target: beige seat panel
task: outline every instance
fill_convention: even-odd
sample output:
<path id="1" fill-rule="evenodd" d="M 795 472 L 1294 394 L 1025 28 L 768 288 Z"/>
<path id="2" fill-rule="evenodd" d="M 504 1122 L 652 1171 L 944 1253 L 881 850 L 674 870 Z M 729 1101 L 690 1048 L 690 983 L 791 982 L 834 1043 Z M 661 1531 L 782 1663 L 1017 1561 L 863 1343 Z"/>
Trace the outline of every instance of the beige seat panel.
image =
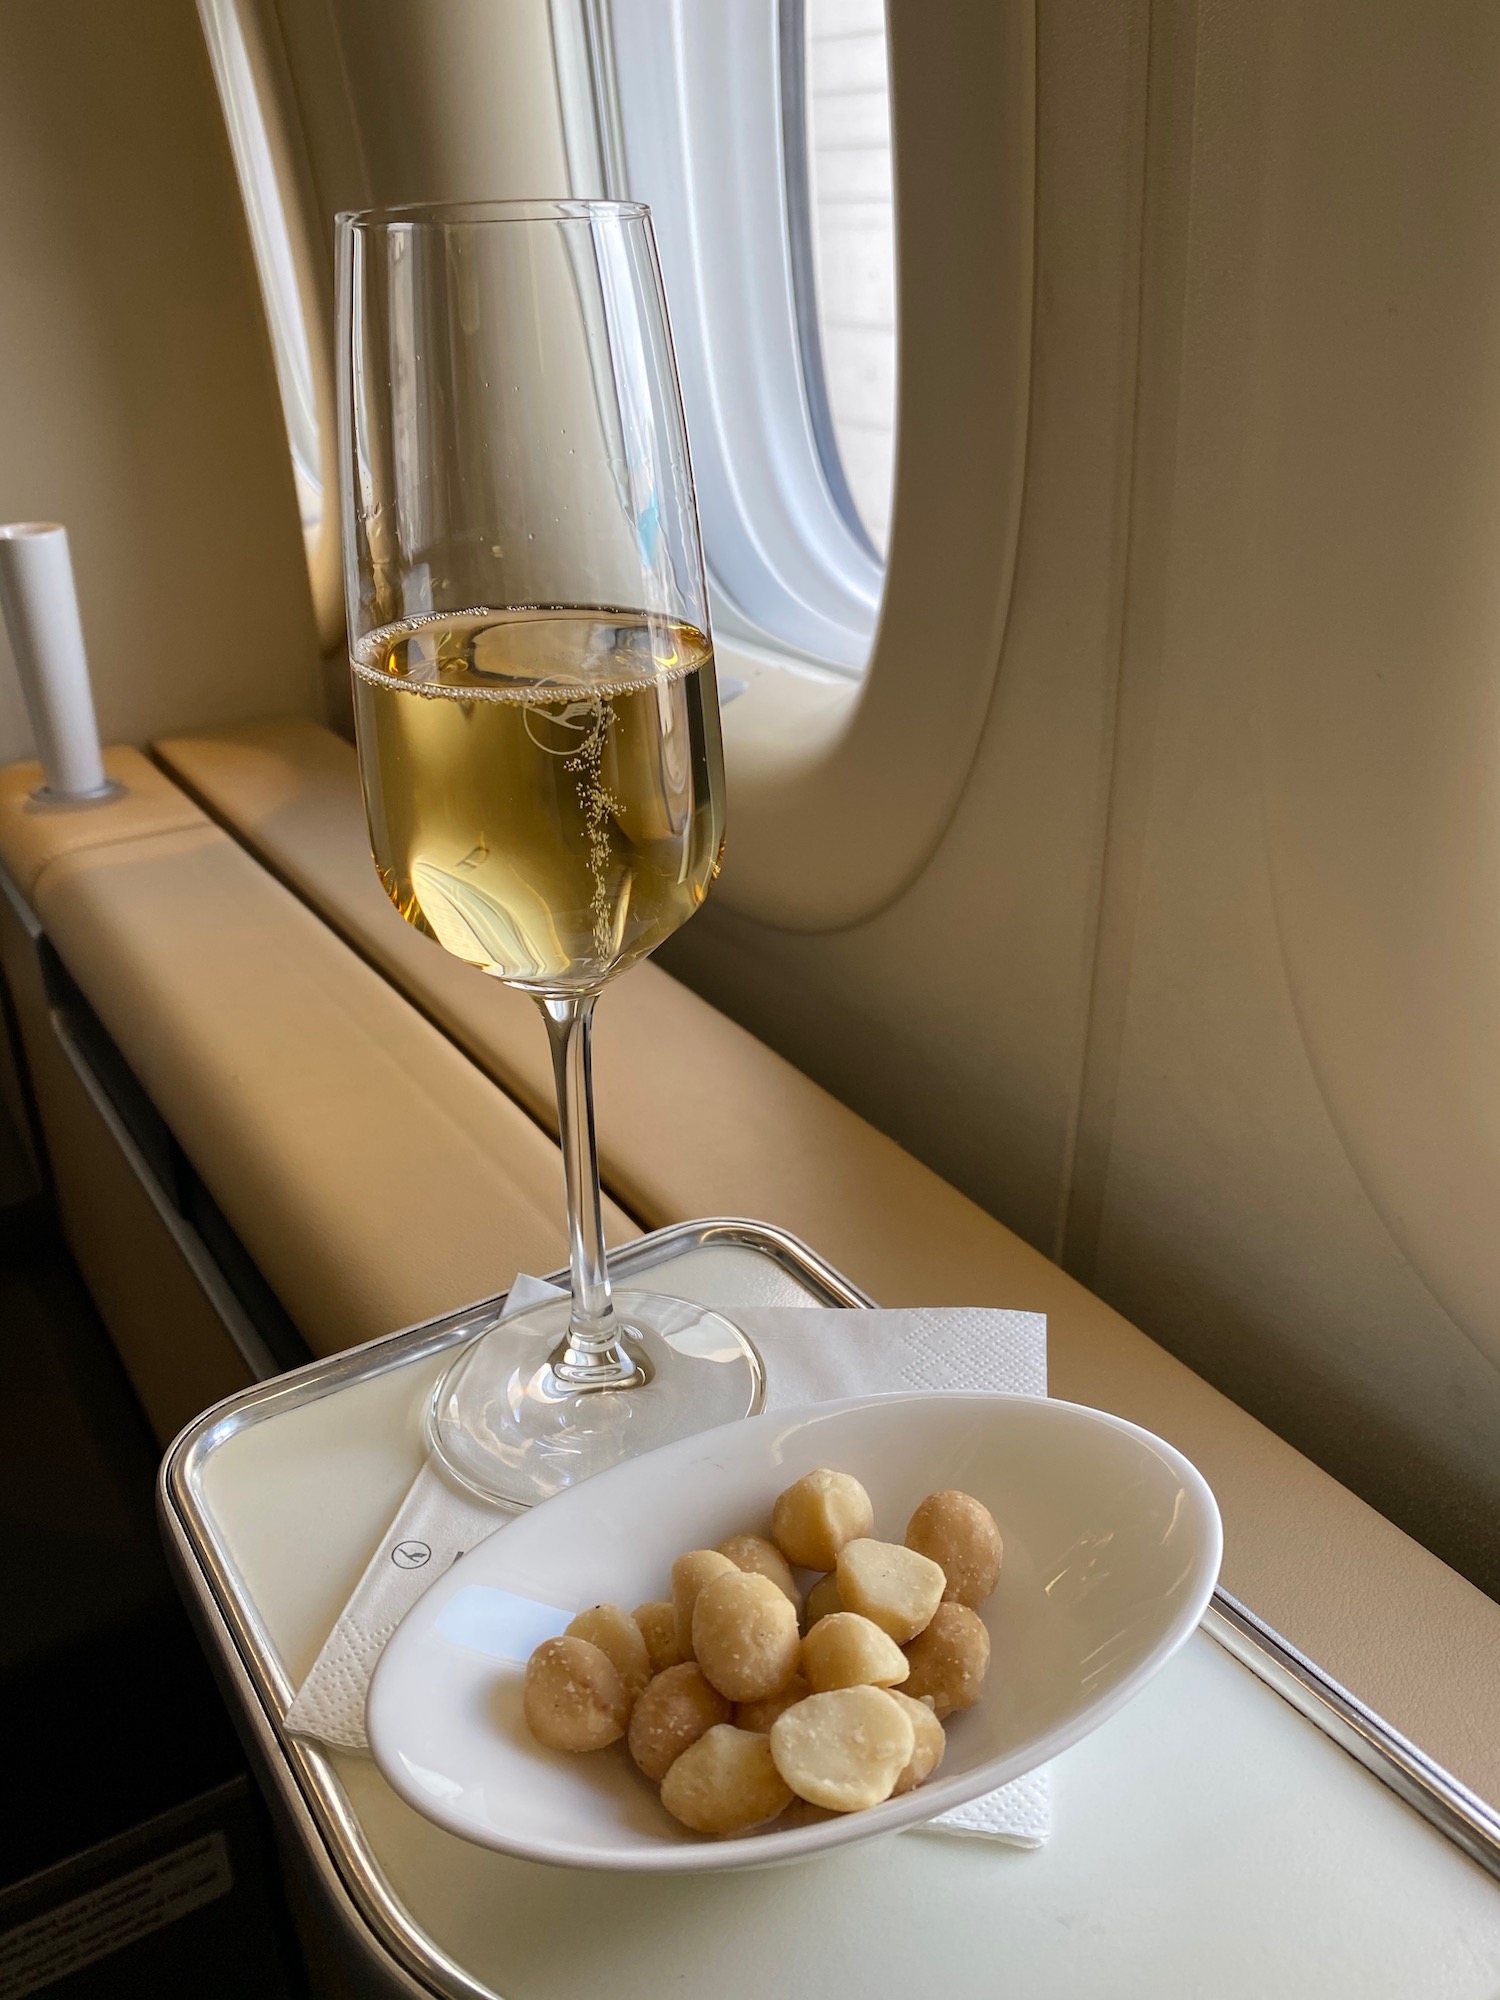
<path id="1" fill-rule="evenodd" d="M 250 1371 L 56 1039 L 37 949 L 8 900 L 0 896 L 0 960 L 16 1012 L 32 1090 L 46 1132 L 48 1160 L 64 1231 L 157 1438 L 164 1445 L 204 1407 L 250 1384 Z"/>
<path id="2" fill-rule="evenodd" d="M 621 981 L 600 1008 L 597 1059 L 604 1174 L 610 1189 L 650 1226 L 713 1212 L 757 1215 L 795 1230 L 885 1303 L 989 1302 L 1048 1313 L 1053 1392 L 1119 1412 L 1172 1439 L 1201 1465 L 1225 1509 L 1227 1586 L 1487 1796 L 1500 1796 L 1500 1608 L 1057 1268 L 743 1030 L 652 965 Z M 317 725 L 291 719 L 172 739 L 157 746 L 165 764 L 497 1079 L 540 1116 L 551 1117 L 545 1046 L 530 1002 L 493 986 L 412 932 L 389 907 L 369 862 L 353 750 Z"/>
<path id="3" fill-rule="evenodd" d="M 507 1286 L 518 1269 L 547 1270 L 567 1260 L 557 1148 L 537 1126 L 222 831 L 203 821 L 191 828 L 60 854 L 40 871 L 34 903 L 50 938 L 275 1292 L 317 1352 L 341 1349 Z M 613 1208 L 607 1223 L 615 1240 L 635 1233 L 632 1222 Z"/>

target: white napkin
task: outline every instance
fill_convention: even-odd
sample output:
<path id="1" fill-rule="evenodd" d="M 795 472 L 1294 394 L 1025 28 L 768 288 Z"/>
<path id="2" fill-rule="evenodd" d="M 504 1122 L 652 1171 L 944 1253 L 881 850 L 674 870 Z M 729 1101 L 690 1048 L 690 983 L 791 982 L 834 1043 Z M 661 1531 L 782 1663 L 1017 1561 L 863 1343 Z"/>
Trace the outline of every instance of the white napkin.
<path id="1" fill-rule="evenodd" d="M 766 1367 L 768 1409 L 905 1389 L 1046 1394 L 1045 1315 L 987 1308 L 859 1310 L 789 1307 L 735 1307 L 733 1317 L 754 1343 Z M 431 1581 L 503 1523 L 508 1511 L 480 1500 L 450 1482 L 431 1458 L 418 1475 L 287 1712 L 286 1728 L 347 1750 L 368 1751 L 363 1712 L 369 1681 L 384 1645 Z M 1052 1829 L 1048 1777 L 1044 1768 L 929 1823 L 931 1830 L 987 1837 L 1020 1847 L 1040 1847 Z M 542 1281 L 522 1274 L 509 1292 L 504 1317 L 561 1294 Z"/>

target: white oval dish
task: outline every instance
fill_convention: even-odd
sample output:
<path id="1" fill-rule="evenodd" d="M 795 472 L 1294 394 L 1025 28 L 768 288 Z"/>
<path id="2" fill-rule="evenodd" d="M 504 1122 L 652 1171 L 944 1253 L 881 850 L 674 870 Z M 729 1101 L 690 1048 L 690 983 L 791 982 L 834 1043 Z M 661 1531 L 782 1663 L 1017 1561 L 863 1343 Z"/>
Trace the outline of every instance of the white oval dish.
<path id="1" fill-rule="evenodd" d="M 764 1415 L 672 1444 L 604 1473 L 505 1525 L 435 1581 L 386 1646 L 369 1690 L 366 1728 L 377 1765 L 398 1793 L 427 1818 L 470 1841 L 538 1861 L 586 1868 L 675 1872 L 770 1865 L 920 1822 L 991 1791 L 1071 1746 L 1135 1694 L 1194 1630 L 1212 1594 L 1223 1546 L 1218 1510 L 1202 1475 L 1173 1447 L 1121 1419 L 1064 1402 L 989 1394 L 869 1397 Z M 992 1638 L 992 1667 L 979 1705 L 947 1723 L 948 1748 L 938 1775 L 923 1788 L 864 1812 L 722 1840 L 705 1839 L 674 1823 L 620 1745 L 578 1757 L 545 1750 L 530 1737 L 520 1713 L 524 1662 L 535 1645 L 593 1602 L 637 1603 L 668 1595 L 672 1558 L 744 1530 L 765 1532 L 776 1493 L 819 1465 L 854 1473 L 871 1493 L 877 1538 L 901 1541 L 910 1512 L 929 1491 L 956 1487 L 979 1497 L 999 1521 L 1005 1544 L 1001 1582 L 982 1612 Z"/>

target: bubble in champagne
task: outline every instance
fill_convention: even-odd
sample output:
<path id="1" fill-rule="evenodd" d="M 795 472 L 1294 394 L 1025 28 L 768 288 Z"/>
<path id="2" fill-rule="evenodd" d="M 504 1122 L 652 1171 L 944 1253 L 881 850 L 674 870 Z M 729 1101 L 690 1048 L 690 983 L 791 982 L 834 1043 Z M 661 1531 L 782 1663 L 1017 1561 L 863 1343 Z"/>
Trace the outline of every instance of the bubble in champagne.
<path id="1" fill-rule="evenodd" d="M 722 842 L 722 771 L 711 650 L 703 634 L 681 625 L 624 612 L 547 608 L 429 615 L 374 632 L 357 646 L 353 661 L 357 733 L 372 845 L 382 880 L 401 914 L 461 958 L 537 992 L 587 990 L 653 949 L 698 907 L 716 873 Z"/>

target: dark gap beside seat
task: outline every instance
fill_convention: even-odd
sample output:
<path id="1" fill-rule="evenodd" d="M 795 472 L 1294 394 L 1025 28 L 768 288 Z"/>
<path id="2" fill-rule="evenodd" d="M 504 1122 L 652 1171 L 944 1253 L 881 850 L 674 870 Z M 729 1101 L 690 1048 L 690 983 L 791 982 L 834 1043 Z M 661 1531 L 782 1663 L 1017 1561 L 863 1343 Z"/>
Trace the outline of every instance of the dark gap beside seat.
<path id="1" fill-rule="evenodd" d="M 168 1573 L 153 1514 L 156 1442 L 58 1231 L 47 1196 L 36 1194 L 0 1207 L 0 1701 L 5 1717 L 5 1807 L 0 1828 L 0 1947 L 55 1908 L 109 1889 L 118 1878 L 196 1840 L 222 1856 L 228 1888 L 196 1915 L 172 1922 L 64 1980 L 58 1991 L 105 1994 L 150 1967 L 154 1990 L 224 1994 L 225 1951 L 259 1968 L 258 1982 L 242 1990 L 271 1996 L 302 1991 L 270 1833 L 231 1725 Z"/>

